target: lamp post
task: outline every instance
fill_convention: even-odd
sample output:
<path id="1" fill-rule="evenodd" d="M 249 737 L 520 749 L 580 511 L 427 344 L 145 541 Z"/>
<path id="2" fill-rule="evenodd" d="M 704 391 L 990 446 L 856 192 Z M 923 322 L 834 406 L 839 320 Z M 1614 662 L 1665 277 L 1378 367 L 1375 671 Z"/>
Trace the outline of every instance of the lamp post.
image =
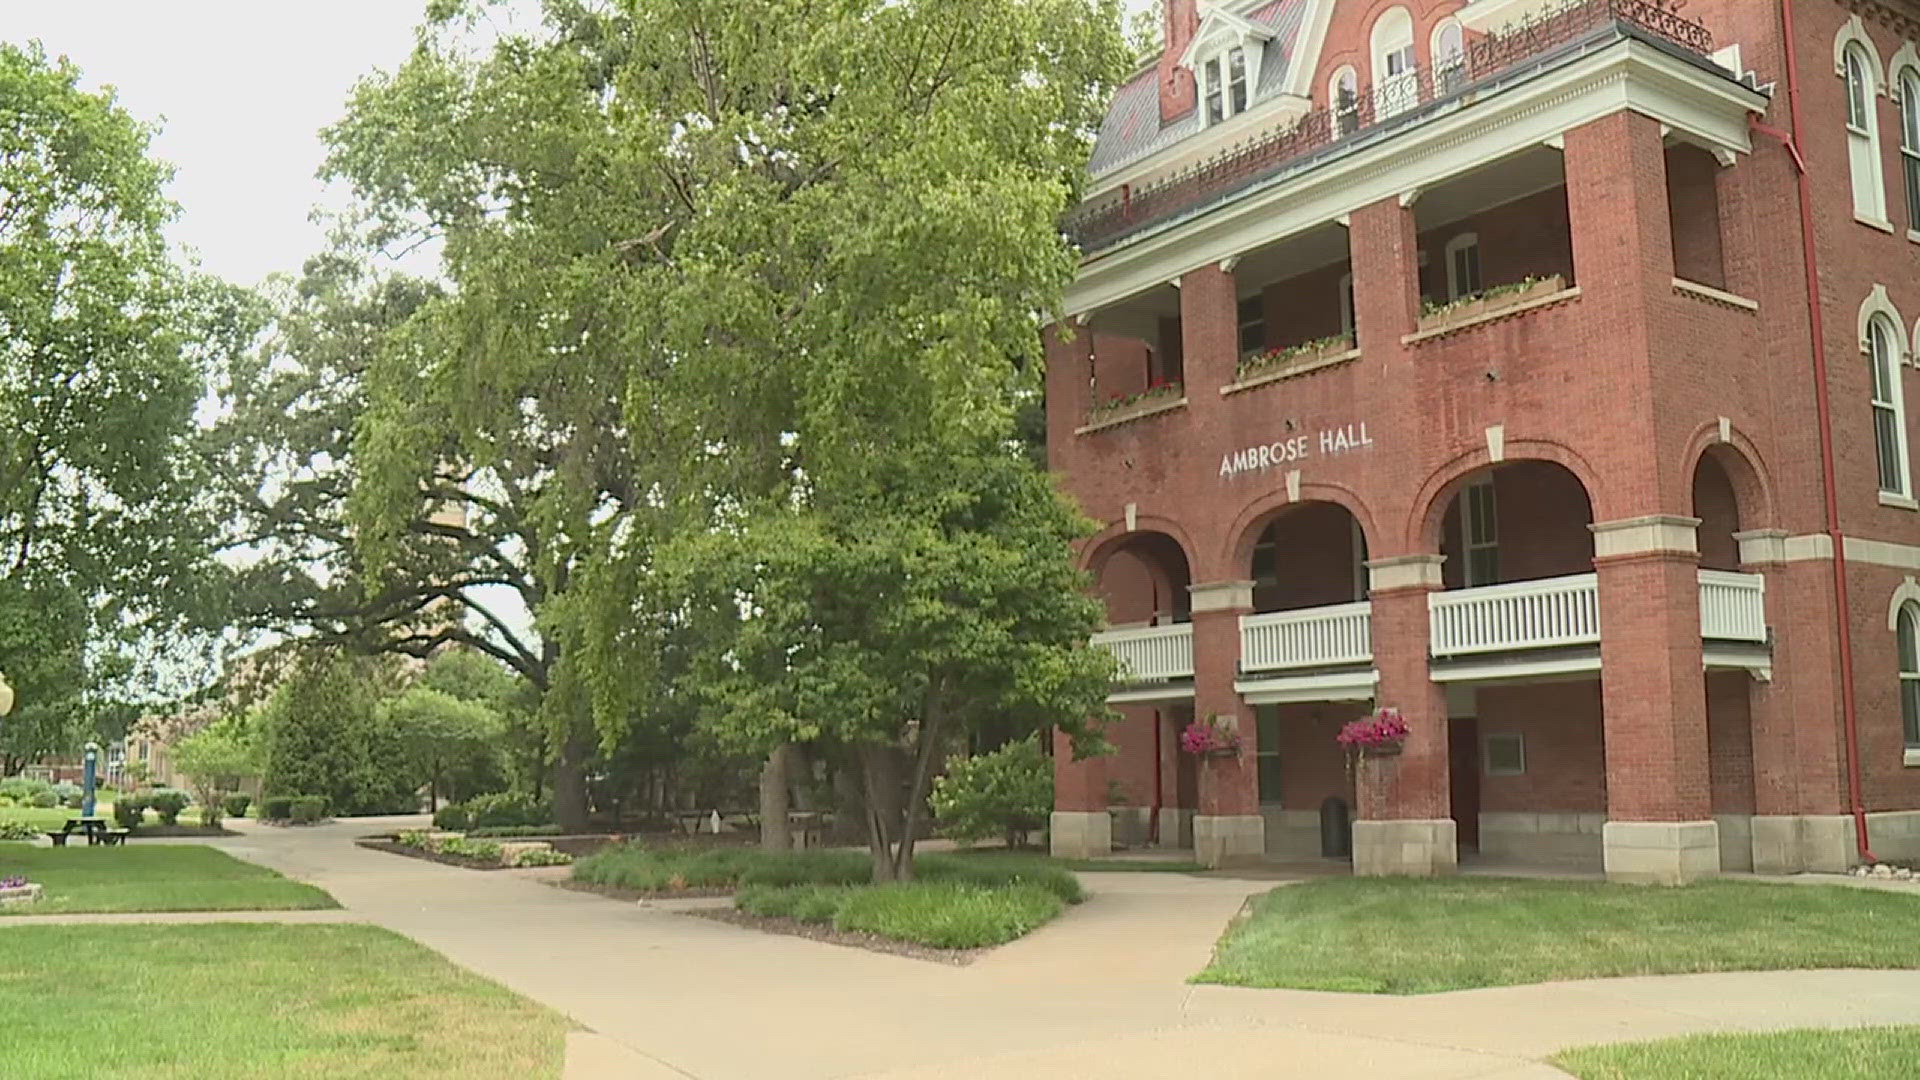
<path id="1" fill-rule="evenodd" d="M 95 813 L 95 804 L 97 765 L 100 747 L 97 742 L 89 741 L 85 746 L 84 756 L 82 817 L 87 818 L 93 817 Z"/>

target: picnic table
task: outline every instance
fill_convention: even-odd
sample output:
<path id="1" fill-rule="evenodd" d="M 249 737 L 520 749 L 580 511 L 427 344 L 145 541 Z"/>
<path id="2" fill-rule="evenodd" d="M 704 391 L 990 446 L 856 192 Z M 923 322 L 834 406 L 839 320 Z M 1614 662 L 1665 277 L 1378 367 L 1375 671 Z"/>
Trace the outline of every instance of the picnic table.
<path id="1" fill-rule="evenodd" d="M 109 845 L 122 844 L 130 833 L 130 829 L 110 827 L 106 817 L 93 816 L 69 818 L 61 830 L 45 832 L 55 847 L 64 847 L 68 838 L 76 834 L 84 835 L 89 845 Z"/>

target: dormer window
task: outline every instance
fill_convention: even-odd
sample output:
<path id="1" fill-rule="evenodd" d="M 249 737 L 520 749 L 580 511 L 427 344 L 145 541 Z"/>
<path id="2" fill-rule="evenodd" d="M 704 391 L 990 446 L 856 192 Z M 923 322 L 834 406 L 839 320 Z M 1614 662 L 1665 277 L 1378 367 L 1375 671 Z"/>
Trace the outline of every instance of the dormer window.
<path id="1" fill-rule="evenodd" d="M 1194 73 L 1200 92 L 1200 112 L 1203 123 L 1209 127 L 1244 113 L 1253 105 L 1261 80 L 1263 50 L 1276 34 L 1272 27 L 1216 7 L 1204 18 L 1178 63 Z"/>
<path id="2" fill-rule="evenodd" d="M 1237 46 L 1225 50 L 1202 64 L 1208 125 L 1214 124 L 1245 111 L 1249 100 L 1248 65 L 1245 48 Z"/>

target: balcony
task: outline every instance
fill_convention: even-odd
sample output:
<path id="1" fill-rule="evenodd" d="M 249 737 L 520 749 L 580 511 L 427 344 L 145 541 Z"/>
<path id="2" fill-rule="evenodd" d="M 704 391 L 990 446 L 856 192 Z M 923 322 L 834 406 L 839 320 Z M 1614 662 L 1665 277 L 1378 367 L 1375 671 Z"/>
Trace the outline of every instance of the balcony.
<path id="1" fill-rule="evenodd" d="M 1597 575 L 1590 573 L 1548 579 L 1433 593 L 1429 598 L 1431 653 L 1437 658 L 1523 650 L 1599 644 L 1600 636 Z"/>
<path id="2" fill-rule="evenodd" d="M 1371 603 L 1359 603 L 1244 616 L 1240 620 L 1241 670 L 1249 674 L 1371 663 Z"/>
<path id="3" fill-rule="evenodd" d="M 1764 607 L 1764 576 L 1709 570 L 1700 570 L 1699 575 L 1702 636 L 1706 640 L 1759 644 L 1764 645 L 1769 641 Z"/>
<path id="4" fill-rule="evenodd" d="M 1091 642 L 1094 647 L 1106 649 L 1116 657 L 1121 669 L 1116 681 L 1122 689 L 1109 696 L 1112 701 L 1144 701 L 1192 697 L 1191 680 L 1194 674 L 1192 627 L 1189 622 L 1171 625 L 1106 631 L 1094 635 Z"/>
<path id="5" fill-rule="evenodd" d="M 1460 62 L 1437 71 L 1422 70 L 1314 109 L 1281 126 L 1140 189 L 1122 187 L 1117 195 L 1077 211 L 1063 224 L 1068 234 L 1088 255 L 1110 247 L 1145 229 L 1204 210 L 1258 184 L 1344 149 L 1374 142 L 1364 136 L 1376 129 L 1416 124 L 1443 111 L 1449 103 L 1471 101 L 1542 68 L 1581 55 L 1583 48 L 1596 42 L 1636 38 L 1705 58 L 1713 51 L 1712 37 L 1705 27 L 1672 12 L 1656 0 L 1566 0 L 1501 32 L 1470 43 Z"/>

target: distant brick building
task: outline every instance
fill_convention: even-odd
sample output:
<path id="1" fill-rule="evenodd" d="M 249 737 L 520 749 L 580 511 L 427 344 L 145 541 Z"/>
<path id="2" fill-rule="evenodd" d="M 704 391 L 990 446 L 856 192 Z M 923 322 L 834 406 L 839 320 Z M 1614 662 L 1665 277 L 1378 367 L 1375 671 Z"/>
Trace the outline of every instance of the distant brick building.
<path id="1" fill-rule="evenodd" d="M 1796 871 L 1920 854 L 1920 525 L 1906 404 L 1920 301 L 1920 4 L 1865 0 L 1393 0 L 1166 0 L 1165 53 L 1120 89 L 1097 141 L 1086 202 L 1068 221 L 1085 259 L 1048 341 L 1049 450 L 1066 488 L 1104 528 L 1081 551 L 1111 614 L 1102 642 L 1126 662 L 1114 757 L 1058 762 L 1053 846 L 1080 854 L 1132 841 L 1194 846 L 1205 861 L 1352 853 L 1359 872 L 1447 873 L 1461 855 L 1597 868 L 1620 880 L 1681 881 L 1723 870 Z M 1356 785 L 1333 734 L 1376 704 L 1399 707 L 1414 726 L 1404 753 Z M 1196 760 L 1178 752 L 1177 733 L 1193 716 L 1226 718 L 1247 743 L 1240 757 Z"/>

